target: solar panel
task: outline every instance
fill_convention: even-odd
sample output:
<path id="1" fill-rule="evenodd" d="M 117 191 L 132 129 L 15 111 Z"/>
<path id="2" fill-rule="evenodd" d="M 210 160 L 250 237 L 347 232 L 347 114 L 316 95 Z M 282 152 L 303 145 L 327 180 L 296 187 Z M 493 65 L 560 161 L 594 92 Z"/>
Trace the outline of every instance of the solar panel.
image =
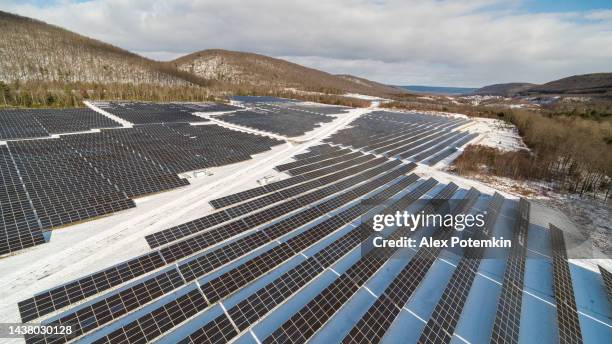
<path id="1" fill-rule="evenodd" d="M 529 224 L 530 205 L 529 202 L 521 198 L 519 202 L 518 214 L 514 228 L 512 244 L 507 261 L 504 276 L 501 294 L 499 298 L 491 339 L 491 343 L 518 343 L 520 327 L 522 299 L 524 279 L 526 248 Z"/>
<path id="2" fill-rule="evenodd" d="M 178 342 L 181 344 L 186 344 L 190 343 L 197 344 L 203 343 L 218 344 L 224 344 L 229 342 L 229 339 L 234 337 L 237 335 L 237 331 L 233 326 L 229 318 L 225 314 L 210 322 L 200 329 L 193 333 L 188 337 Z M 209 336 L 208 333 L 214 333 L 214 336 Z"/>
<path id="3" fill-rule="evenodd" d="M 393 321 L 421 283 L 442 249 L 441 247 L 427 247 L 420 250 L 400 272 L 382 294 L 368 310 L 343 340 L 344 343 L 363 343 L 380 342 Z M 464 213 L 472 207 L 480 192 L 472 188 L 468 193 L 455 207 L 451 213 L 455 214 Z M 436 239 L 448 239 L 452 234 L 454 229 L 446 227 L 439 230 Z"/>
<path id="4" fill-rule="evenodd" d="M 319 294 L 298 312 L 290 318 L 278 329 L 262 341 L 262 343 L 305 343 L 317 330 L 323 326 L 327 319 L 331 318 L 339 308 L 351 298 L 354 293 L 358 290 L 359 286 L 354 283 L 348 275 L 343 274 Z"/>
<path id="5" fill-rule="evenodd" d="M 306 231 L 271 249 L 263 254 L 209 282 L 202 286 L 202 288 L 208 300 L 213 301 L 217 300 L 228 295 L 262 273 L 276 266 L 289 257 L 299 252 L 361 215 L 365 213 L 368 209 L 359 205 L 355 205 L 317 224 Z M 201 275 L 205 271 L 198 258 L 192 261 L 180 266 L 182 275 L 189 281 L 194 279 Z"/>
<path id="6" fill-rule="evenodd" d="M 305 261 L 289 271 L 239 304 L 229 310 L 228 314 L 239 329 L 243 330 L 264 314 L 269 311 L 321 272 L 332 261 L 337 259 L 359 244 L 359 231 L 353 230 Z M 384 191 L 386 195 L 391 196 L 400 191 L 418 179 L 415 175 L 405 178 Z M 205 332 L 206 338 L 215 338 L 223 335 L 220 327 L 206 325 L 195 333 Z M 223 314 L 213 321 L 220 322 L 227 317 Z M 225 340 L 231 337 L 224 336 Z"/>
<path id="7" fill-rule="evenodd" d="M 53 134 L 57 134 L 84 131 L 88 131 L 95 128 L 106 128 L 119 127 L 120 124 L 88 108 L 72 108 L 70 109 L 0 109 L 0 139 L 21 139 L 43 137 L 47 137 Z"/>
<path id="8" fill-rule="evenodd" d="M 94 344 L 111 343 L 121 343 L 125 344 L 147 342 L 151 342 L 157 337 L 177 326 L 183 322 L 206 308 L 208 304 L 199 289 L 195 289 L 165 304 L 129 323 L 115 330 L 109 334 L 93 342 Z"/>
<path id="9" fill-rule="evenodd" d="M 126 314 L 131 311 L 140 307 L 158 297 L 175 289 L 184 284 L 184 282 L 175 268 L 147 280 L 142 283 L 120 291 L 96 302 L 64 315 L 56 320 L 44 324 L 49 325 L 70 325 L 72 331 L 61 336 L 56 334 L 50 335 L 31 335 L 26 337 L 26 343 L 63 343 L 81 335 L 89 332 Z"/>
<path id="10" fill-rule="evenodd" d="M 47 131 L 30 111 L 21 109 L 0 109 L 0 140 L 20 139 L 27 138 L 45 137 L 50 135 Z"/>
<path id="11" fill-rule="evenodd" d="M 343 149 L 341 147 L 329 145 L 330 144 L 325 143 L 317 146 L 314 146 L 308 147 L 308 152 L 295 155 L 294 158 L 298 160 L 310 158 L 320 155 Z"/>
<path id="12" fill-rule="evenodd" d="M 19 302 L 18 306 L 21 316 L 22 322 L 27 322 L 50 313 L 94 295 L 100 292 L 119 285 L 135 277 L 154 270 L 165 264 L 159 252 L 155 251 L 150 253 L 130 260 L 107 269 L 82 278 L 68 283 L 37 295 L 32 298 Z"/>
<path id="13" fill-rule="evenodd" d="M 557 309 L 557 321 L 559 329 L 559 343 L 583 343 L 579 319 L 574 296 L 571 276 L 563 232 L 556 226 L 550 224 L 550 235 L 552 252 L 553 274 L 553 285 Z"/>
<path id="14" fill-rule="evenodd" d="M 340 130 L 324 141 L 331 142 L 390 156 L 394 156 L 406 152 L 401 158 L 406 158 L 410 155 L 423 154 L 419 160 L 443 148 L 445 141 L 453 135 L 452 129 L 465 124 L 468 120 L 433 116 L 414 113 L 398 113 L 383 111 L 376 111 L 362 116 L 351 123 L 351 127 Z M 426 154 L 424 150 L 437 146 Z M 440 136 L 444 132 L 448 133 Z"/>
<path id="15" fill-rule="evenodd" d="M 276 170 L 281 172 L 295 168 L 314 163 L 329 159 L 349 153 L 352 150 L 348 149 L 340 149 L 336 150 L 332 150 L 328 153 L 322 154 L 318 154 L 314 156 L 302 159 L 298 159 L 295 161 L 288 163 L 279 165 L 275 167 Z"/>
<path id="16" fill-rule="evenodd" d="M 451 144 L 456 141 L 468 135 L 468 132 L 461 132 L 459 133 L 455 133 L 449 137 L 444 139 L 438 139 L 431 142 L 423 146 L 420 152 L 411 158 L 414 161 L 421 161 L 434 155 L 438 153 L 442 150 L 446 148 Z"/>
<path id="17" fill-rule="evenodd" d="M 363 156 L 363 153 L 357 152 L 352 152 L 352 153 L 322 161 L 315 163 L 290 169 L 287 172 L 292 175 L 298 175 L 310 172 L 319 169 L 327 167 L 332 167 L 331 166 Z"/>
<path id="18" fill-rule="evenodd" d="M 455 136 L 457 134 L 454 132 L 447 132 L 447 133 L 436 135 L 433 137 L 427 137 L 421 140 L 418 140 L 412 143 L 411 143 L 409 147 L 402 147 L 403 151 L 398 155 L 402 158 L 408 158 L 414 156 L 413 160 L 418 162 L 417 156 L 424 151 L 436 145 L 437 144 Z"/>
<path id="19" fill-rule="evenodd" d="M 79 152 L 67 145 L 60 139 L 47 139 L 43 140 L 9 141 L 9 147 L 12 156 L 37 215 L 45 229 L 64 225 L 127 209 L 135 206 L 134 202 L 123 192 L 119 190 L 83 159 Z"/>
<path id="20" fill-rule="evenodd" d="M 158 164 L 142 156 L 104 135 L 94 134 L 83 134 L 62 136 L 61 140 L 68 146 L 72 148 L 91 166 L 121 190 L 125 192 L 128 197 L 132 197 L 169 190 L 181 186 L 189 185 L 188 181 L 166 170 Z"/>
<path id="21" fill-rule="evenodd" d="M 485 249 L 482 247 L 468 247 L 465 251 L 443 293 L 435 308 L 433 313 L 427 322 L 418 343 L 449 343 L 453 336 L 455 327 L 458 322 L 479 266 L 483 254 Z M 487 209 L 484 228 L 473 233 L 475 239 L 485 238 L 490 235 L 504 199 L 500 194 L 496 193 L 491 200 Z"/>
<path id="22" fill-rule="evenodd" d="M 300 136 L 316 128 L 322 123 L 331 122 L 334 118 L 330 116 L 313 113 L 307 113 L 286 108 L 282 108 L 266 109 L 260 105 L 257 109 L 235 112 L 219 116 L 217 119 L 230 123 L 242 126 L 291 137 Z"/>
<path id="23" fill-rule="evenodd" d="M 218 209 L 260 196 L 282 189 L 305 182 L 309 180 L 321 177 L 325 175 L 337 172 L 340 170 L 366 162 L 373 159 L 373 156 L 368 155 L 327 168 L 325 168 L 298 176 L 294 176 L 287 179 L 274 182 L 258 187 L 250 189 L 213 200 L 210 202 L 212 206 Z"/>
<path id="24" fill-rule="evenodd" d="M 0 255 L 13 252 L 44 243 L 45 241 L 41 231 L 41 227 L 20 177 L 19 173 L 14 163 L 8 147 L 4 145 L 0 145 Z"/>
<path id="25" fill-rule="evenodd" d="M 612 302 L 612 273 L 611 273 L 599 265 L 598 265 L 602 278 L 603 282 L 604 280 L 604 285 L 606 289 L 609 300 L 611 300 Z"/>
<path id="26" fill-rule="evenodd" d="M 195 108 L 181 103 L 161 103 L 139 102 L 94 102 L 95 105 L 105 111 L 134 124 L 174 123 L 201 122 L 205 122 L 209 119 L 193 115 L 193 113 L 202 111 L 205 112 L 206 108 L 202 107 Z"/>
<path id="27" fill-rule="evenodd" d="M 183 123 L 152 124 L 136 126 L 132 128 L 113 130 L 103 130 L 104 135 L 133 151 L 162 166 L 165 170 L 175 173 L 179 173 L 230 164 L 250 159 L 251 155 L 260 153 L 270 150 L 272 146 L 282 143 L 282 141 L 228 129 L 217 125 L 204 125 L 194 126 Z"/>
<path id="28" fill-rule="evenodd" d="M 415 128 L 407 128 L 401 135 L 390 140 L 384 141 L 377 144 L 373 144 L 366 146 L 366 149 L 371 150 L 376 153 L 381 154 L 403 146 L 407 144 L 432 135 L 438 132 L 434 127 L 434 129 L 427 127 L 417 127 Z"/>
<path id="29" fill-rule="evenodd" d="M 426 161 L 427 165 L 432 166 L 453 154 L 453 153 L 457 152 L 458 148 L 459 148 L 478 136 L 475 132 L 474 134 L 470 134 L 461 139 L 453 144 L 452 147 L 447 148 L 443 150 L 439 153 Z"/>

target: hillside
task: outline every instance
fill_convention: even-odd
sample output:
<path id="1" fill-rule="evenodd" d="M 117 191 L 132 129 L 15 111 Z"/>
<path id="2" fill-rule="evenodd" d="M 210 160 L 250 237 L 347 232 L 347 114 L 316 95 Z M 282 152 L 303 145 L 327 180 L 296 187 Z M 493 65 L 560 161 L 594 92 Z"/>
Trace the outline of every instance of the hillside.
<path id="1" fill-rule="evenodd" d="M 537 85 L 529 83 L 503 83 L 501 84 L 496 84 L 485 86 L 474 91 L 473 94 L 480 95 L 489 95 L 496 96 L 511 97 L 515 95 L 532 87 Z"/>
<path id="2" fill-rule="evenodd" d="M 525 90 L 519 93 L 526 95 L 543 94 L 590 95 L 612 95 L 612 73 L 596 73 L 592 74 L 576 75 L 545 83 L 541 85 L 536 85 Z"/>
<path id="3" fill-rule="evenodd" d="M 558 95 L 603 95 L 608 96 L 612 95 L 612 73 L 595 73 L 593 74 L 576 75 L 549 82 L 541 85 L 526 83 L 510 83 L 496 84 L 483 87 L 475 91 L 474 94 L 483 95 L 494 95 L 508 97 L 521 96 Z"/>
<path id="4" fill-rule="evenodd" d="M 129 83 L 140 84 L 147 83 L 167 85 L 183 85 L 202 82 L 185 73 L 182 73 L 163 63 L 153 61 L 106 43 L 79 35 L 70 31 L 32 19 L 0 11 L 0 30 L 2 34 L 0 40 L 0 80 L 9 82 L 15 80 L 26 81 L 30 80 L 66 82 Z"/>
<path id="5" fill-rule="evenodd" d="M 237 86 L 251 86 L 280 88 L 295 88 L 306 91 L 342 94 L 343 93 L 360 93 L 381 96 L 392 94 L 402 93 L 402 91 L 395 88 L 370 81 L 365 79 L 347 75 L 334 75 L 283 60 L 262 55 L 251 53 L 213 49 L 201 51 L 184 56 L 170 62 L 174 66 L 180 70 L 207 79 L 211 79 Z"/>

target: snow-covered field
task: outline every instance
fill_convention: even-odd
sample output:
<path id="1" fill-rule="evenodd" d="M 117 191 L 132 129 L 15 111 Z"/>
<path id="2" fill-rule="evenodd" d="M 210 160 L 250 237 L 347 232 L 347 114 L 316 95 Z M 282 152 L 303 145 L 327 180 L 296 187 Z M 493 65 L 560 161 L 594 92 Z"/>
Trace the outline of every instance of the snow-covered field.
<path id="1" fill-rule="evenodd" d="M 513 125 L 498 119 L 482 118 L 471 118 L 474 123 L 470 128 L 470 131 L 481 134 L 481 138 L 474 143 L 477 144 L 502 150 L 503 151 L 516 151 L 524 149 L 528 149 L 522 140 L 518 132 L 517 128 Z"/>

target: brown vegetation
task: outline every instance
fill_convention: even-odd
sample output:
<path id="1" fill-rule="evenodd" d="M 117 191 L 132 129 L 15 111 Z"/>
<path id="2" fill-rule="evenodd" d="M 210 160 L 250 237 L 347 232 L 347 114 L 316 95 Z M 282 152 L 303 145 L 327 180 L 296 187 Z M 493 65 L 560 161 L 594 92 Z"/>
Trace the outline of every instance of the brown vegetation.
<path id="1" fill-rule="evenodd" d="M 602 191 L 607 193 L 611 185 L 612 167 L 612 125 L 608 122 L 600 122 L 573 116 L 546 116 L 532 111 L 522 110 L 511 110 L 506 115 L 507 119 L 516 125 L 524 141 L 532 151 L 504 152 L 491 148 L 479 146 L 469 146 L 455 162 L 454 167 L 460 174 L 486 173 L 492 175 L 511 178 L 517 180 L 541 180 L 551 182 L 560 190 L 582 193 L 591 192 L 595 194 Z"/>
<path id="2" fill-rule="evenodd" d="M 493 118 L 504 117 L 505 114 L 503 109 L 492 108 L 481 106 L 474 106 L 466 104 L 455 104 L 448 102 L 442 102 L 438 100 L 428 100 L 418 99 L 412 95 L 412 99 L 407 100 L 405 96 L 400 100 L 383 103 L 380 106 L 384 108 L 392 109 L 432 111 L 455 113 L 464 114 L 471 117 L 478 117 Z"/>
<path id="3" fill-rule="evenodd" d="M 224 101 L 227 95 L 262 95 L 296 99 L 334 105 L 357 107 L 367 107 L 371 105 L 369 101 L 341 96 L 324 94 L 313 94 L 266 87 L 256 87 L 240 88 L 229 85 L 218 85 L 211 87 L 204 87 L 193 85 L 174 86 L 150 84 L 112 83 L 86 83 L 78 82 L 72 83 L 33 81 L 6 83 L 0 81 L 0 107 L 75 107 L 82 106 L 82 100 L 127 100 L 166 101 Z"/>
<path id="4" fill-rule="evenodd" d="M 0 82 L 0 107 L 75 107 L 82 106 L 82 101 L 90 99 L 95 100 L 138 100 L 161 101 L 197 101 L 214 100 L 215 98 L 207 88 L 194 85 L 177 85 L 173 86 L 153 84 L 109 83 L 87 83 L 77 82 L 73 83 L 55 82 L 27 81 L 25 82 L 14 82 L 10 84 Z"/>

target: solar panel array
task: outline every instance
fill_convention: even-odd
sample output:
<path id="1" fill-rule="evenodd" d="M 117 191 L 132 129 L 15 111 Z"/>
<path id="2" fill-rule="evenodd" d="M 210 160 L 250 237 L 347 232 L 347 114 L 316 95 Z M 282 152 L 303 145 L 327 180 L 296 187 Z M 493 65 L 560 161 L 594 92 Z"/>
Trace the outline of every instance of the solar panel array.
<path id="1" fill-rule="evenodd" d="M 328 143 L 317 145 L 275 168 L 288 178 L 211 200 L 214 210 L 200 218 L 146 236 L 151 252 L 44 291 L 18 303 L 23 322 L 73 326 L 71 335 L 27 335 L 26 343 L 60 343 L 74 341 L 101 343 L 141 343 L 145 342 L 224 343 L 242 338 L 265 343 L 304 343 L 341 322 L 335 340 L 350 343 L 381 342 L 394 328 L 411 299 L 425 283 L 445 248 L 422 248 L 394 272 L 389 267 L 402 248 L 369 250 L 371 237 L 363 236 L 372 228 L 374 214 L 392 214 L 409 208 L 413 212 L 452 214 L 480 213 L 488 201 L 484 230 L 463 234 L 479 240 L 491 237 L 503 204 L 518 207 L 498 194 L 485 198 L 476 190 L 459 190 L 455 184 L 441 185 L 434 179 L 423 180 L 411 172 L 417 164 L 403 162 L 395 157 L 434 164 L 451 155 L 475 136 L 454 130 L 467 122 L 460 119 L 381 111 L 354 121 L 352 128 L 333 134 Z M 38 222 L 48 223 L 29 190 L 27 181 L 52 180 L 49 190 L 59 189 L 64 196 L 73 192 L 63 177 L 77 174 L 76 183 L 89 182 L 104 193 L 114 192 L 129 202 L 132 196 L 185 185 L 175 173 L 244 160 L 281 142 L 205 124 L 196 126 L 180 123 L 162 123 L 67 136 L 56 139 L 12 142 L 0 149 L 0 163 L 3 185 L 12 185 L 31 205 L 31 225 L 18 230 L 35 235 Z M 510 212 L 513 231 L 499 296 L 495 301 L 497 311 L 492 325 L 491 343 L 517 343 L 520 325 L 527 236 L 529 229 L 529 203 L 521 199 L 516 214 Z M 458 264 L 441 292 L 431 316 L 426 316 L 419 342 L 451 343 L 474 284 L 485 248 L 467 248 L 457 254 Z M 553 273 L 560 342 L 580 342 L 580 329 L 562 232 L 551 226 Z M 271 104 L 269 99 L 257 99 L 252 105 L 271 111 L 310 111 L 289 101 Z M 369 290 L 375 278 L 386 274 L 389 282 L 378 296 Z M 364 293 L 373 298 L 367 310 L 348 309 Z M 446 239 L 456 232 L 451 227 L 436 228 L 434 239 Z M 385 235 L 392 240 L 417 234 L 393 228 Z M 182 104 L 190 111 L 219 110 L 209 105 Z M 34 165 L 23 175 L 21 166 Z M 458 200 L 454 207 L 448 207 L 450 198 Z M 610 277 L 602 271 L 604 282 Z"/>
<path id="2" fill-rule="evenodd" d="M 220 297 L 240 287 L 243 282 L 235 282 L 238 277 L 249 280 L 289 258 L 357 217 L 365 211 L 357 204 L 322 222 L 251 260 L 247 264 L 219 277 L 218 279 L 202 285 L 201 289 L 209 302 L 214 302 Z M 324 215 L 330 210 L 384 185 L 408 172 L 414 166 L 408 165 L 393 169 L 397 162 L 381 163 L 378 167 L 362 173 L 360 181 L 353 178 L 341 188 L 336 188 L 335 192 L 351 187 L 361 182 L 365 184 L 346 191 L 337 198 L 322 203 L 314 214 L 306 217 L 308 222 Z M 106 276 L 119 268 L 115 267 L 107 271 L 96 274 L 97 277 L 90 277 L 56 289 L 21 303 L 20 308 L 25 319 L 44 315 L 54 310 L 56 306 L 65 307 L 65 303 L 57 302 L 55 296 L 63 298 L 69 285 L 81 285 L 88 282 L 91 286 L 97 280 L 96 287 L 86 289 L 101 292 L 103 288 L 109 289 L 112 284 L 99 277 Z M 58 323 L 78 321 L 77 334 L 91 330 L 90 326 L 101 326 L 100 319 L 110 322 L 112 317 L 103 318 L 96 313 L 103 309 L 94 304 L 86 308 L 80 308 L 60 319 Z M 245 248 L 244 244 L 251 243 L 262 245 L 269 242 L 274 238 L 300 227 L 299 219 L 304 219 L 303 215 L 294 214 L 284 225 L 277 224 L 263 232 L 268 238 L 257 241 L 250 237 L 239 246 L 231 246 L 248 251 L 257 247 Z M 179 271 L 186 281 L 191 281 L 225 262 L 217 260 L 231 252 L 230 246 L 224 246 L 216 254 L 218 258 L 208 261 L 214 264 L 207 270 L 193 271 L 193 259 L 179 264 L 179 270 L 171 268 L 161 275 L 173 274 Z M 148 277 L 142 282 L 136 284 L 120 293 L 131 295 L 129 290 L 139 290 L 148 285 L 158 285 L 160 282 L 150 282 L 161 277 Z M 141 301 L 125 304 L 125 310 L 114 310 L 120 315 L 142 305 Z M 109 305 L 113 297 L 122 298 L 119 294 L 113 293 L 99 305 Z M 92 295 L 88 294 L 73 295 L 73 299 L 65 301 L 71 303 Z M 403 177 L 402 188 L 415 181 L 415 177 L 407 178 Z M 46 342 L 46 337 L 30 337 L 28 342 Z M 178 285 L 171 284 L 174 289 L 185 284 L 177 280 Z M 97 320 L 90 322 L 85 314 L 92 314 L 92 318 Z M 165 256 L 169 251 L 162 250 L 161 254 Z M 130 266 L 140 266 L 135 262 L 131 262 Z M 284 233 L 279 230 L 284 227 Z"/>
<path id="3" fill-rule="evenodd" d="M 460 131 L 454 130 L 470 122 L 465 119 L 440 116 L 431 116 L 414 113 L 403 113 L 383 111 L 374 111 L 351 122 L 351 127 L 338 131 L 324 141 L 391 157 L 398 157 L 402 159 L 408 159 L 415 162 L 422 162 L 433 165 L 448 157 L 477 136 L 466 131 Z"/>
<path id="4" fill-rule="evenodd" d="M 230 164 L 251 159 L 251 155 L 265 152 L 282 141 L 231 130 L 217 125 L 192 126 L 186 123 L 140 125 L 133 128 L 105 129 L 101 132 L 63 135 L 58 138 L 46 138 L 38 140 L 12 140 L 2 147 L 3 178 L 2 183 L 2 213 L 0 255 L 45 242 L 41 231 L 93 218 L 134 207 L 133 197 L 164 191 L 190 184 L 187 180 L 177 177 L 178 173 Z M 0 120 L 10 125 L 0 128 L 13 138 L 18 138 L 88 130 L 92 128 L 115 127 L 119 124 L 89 109 L 36 110 L 32 109 L 21 110 L 0 110 Z M 185 104 L 190 111 L 219 110 L 211 105 Z"/>
<path id="5" fill-rule="evenodd" d="M 424 279 L 429 270 L 442 250 L 442 247 L 428 247 L 420 250 L 417 253 L 395 278 L 383 293 L 369 309 L 343 340 L 344 343 L 361 343 L 380 342 L 383 337 L 401 310 Z M 458 203 L 452 213 L 456 214 L 467 213 L 480 194 L 475 189 L 471 189 L 469 193 Z M 439 233 L 435 238 L 442 240 L 448 239 L 453 233 L 454 229 L 446 227 L 441 229 Z"/>
<path id="6" fill-rule="evenodd" d="M 146 237 L 151 247 L 156 247 L 231 220 L 233 221 L 216 230 L 207 232 L 208 241 L 214 241 L 223 240 L 229 234 L 266 222 L 280 214 L 284 214 L 310 204 L 310 202 L 326 197 L 336 192 L 341 188 L 349 186 L 351 181 L 358 180 L 363 182 L 364 175 L 357 174 L 377 166 L 379 170 L 381 165 L 387 161 L 383 158 L 373 159 L 366 157 L 368 161 L 359 164 L 318 179 L 309 181 L 307 187 L 302 184 L 288 188 L 288 193 L 283 190 L 278 191 L 233 207 L 229 211 L 223 210 L 172 228 L 150 235 Z M 277 205 L 253 214 L 243 219 L 235 220 L 235 215 L 242 215 L 246 213 L 268 205 L 275 201 L 284 201 Z M 298 198 L 290 198 L 301 192 L 311 192 Z M 331 183 L 350 176 L 354 176 L 336 184 Z M 326 187 L 311 193 L 312 188 L 324 186 Z M 385 163 L 390 167 L 394 167 L 398 163 Z M 264 201 L 258 206 L 260 199 Z M 217 232 L 222 232 L 216 238 Z"/>
<path id="7" fill-rule="evenodd" d="M 39 244 L 44 243 L 44 239 L 41 230 L 41 226 L 33 207 L 29 200 L 27 193 L 20 178 L 19 173 L 12 159 L 8 147 L 0 144 L 0 254 L 4 254 Z"/>
<path id="8" fill-rule="evenodd" d="M 308 105 L 287 101 L 271 102 L 246 100 L 242 105 L 246 107 L 247 111 L 239 111 L 216 117 L 220 120 L 237 125 L 272 133 L 291 137 L 300 136 L 320 126 L 321 124 L 333 121 L 335 117 L 331 116 L 349 112 L 348 108 L 332 106 L 320 106 Z"/>
<path id="9" fill-rule="evenodd" d="M 176 252 L 172 247 L 181 247 L 182 243 L 188 243 L 199 237 L 194 237 L 193 239 L 180 242 L 175 246 L 170 246 L 160 252 L 166 257 L 162 258 L 160 254 L 154 254 L 137 259 L 124 267 L 113 267 L 104 274 L 99 276 L 105 276 L 112 275 L 117 269 L 124 270 L 128 267 L 131 275 L 135 276 L 143 274 L 159 267 L 159 260 L 170 261 L 176 261 Z M 330 195 L 361 182 L 363 182 L 397 165 L 397 163 L 389 163 L 383 164 L 383 161 L 379 161 L 376 168 L 364 172 L 346 180 L 340 184 L 329 185 L 328 191 L 316 196 L 323 199 L 325 194 Z M 65 287 L 61 287 L 49 294 L 44 294 L 39 298 L 34 298 L 29 302 L 23 303 L 22 314 L 42 315 L 55 310 L 49 305 L 58 304 L 58 302 L 43 302 L 48 297 L 54 298 L 54 294 L 63 299 Z M 312 212 L 310 209 L 295 215 L 273 226 L 267 233 L 276 237 L 285 233 L 301 221 L 307 221 L 312 220 L 322 215 L 320 211 Z M 332 200 L 325 202 L 321 205 L 321 211 L 327 211 L 339 206 L 344 202 L 353 200 L 368 190 L 367 188 L 362 187 L 354 191 L 347 192 L 337 199 Z M 406 166 L 389 174 L 390 177 L 397 177 L 399 173 L 404 173 L 410 170 L 414 166 L 406 165 Z M 372 180 L 366 185 L 380 186 L 389 180 L 385 178 Z M 317 200 L 310 195 L 304 195 L 304 200 L 310 203 Z M 93 281 L 89 276 L 82 281 L 90 285 Z M 109 287 L 115 284 L 102 280 L 100 283 Z M 41 309 L 36 305 L 42 302 L 48 306 Z M 275 217 L 282 216 L 283 212 L 273 213 Z M 147 266 L 152 269 L 141 269 L 140 266 Z M 80 298 L 88 297 L 88 294 L 81 294 Z M 304 216 L 305 213 L 313 214 L 308 216 Z M 221 233 L 223 228 L 216 230 Z M 79 299 L 75 295 L 72 299 Z M 204 236 L 210 232 L 205 232 Z M 316 215 L 313 219 L 312 215 Z M 241 228 L 245 230 L 249 228 Z M 122 279 L 120 283 L 124 282 Z M 136 268 L 130 268 L 132 266 Z"/>
<path id="10" fill-rule="evenodd" d="M 60 139 L 9 141 L 9 147 L 13 158 L 37 215 L 45 229 L 60 226 L 130 208 L 136 206 L 123 191 L 119 191 L 109 180 L 101 176 L 93 167 L 89 166 L 79 153 Z"/>
<path id="11" fill-rule="evenodd" d="M 518 215 L 514 229 L 512 241 L 513 244 L 509 252 L 505 270 L 501 294 L 499 298 L 495 320 L 491 339 L 491 343 L 519 343 L 520 323 L 525 269 L 525 265 L 529 224 L 530 204 L 524 199 L 520 199 L 519 204 Z"/>
<path id="12" fill-rule="evenodd" d="M 121 125 L 107 117 L 96 112 L 88 108 L 76 108 L 72 109 L 0 109 L 0 140 L 7 140 L 42 137 L 47 137 L 53 134 L 57 134 L 84 131 L 96 128 L 105 128 L 120 127 Z"/>
<path id="13" fill-rule="evenodd" d="M 230 164 L 251 159 L 251 155 L 262 153 L 283 142 L 268 137 L 258 136 L 228 129 L 217 125 L 206 125 L 194 126 L 187 124 L 152 124 L 117 130 L 103 130 L 103 135 L 108 137 L 143 156 L 159 164 L 165 169 L 173 173 L 179 173 Z"/>
<path id="14" fill-rule="evenodd" d="M 265 343 L 304 343 L 333 316 L 383 265 L 395 250 L 391 248 L 385 255 L 372 251 L 364 255 L 344 273 L 321 292 L 270 335 L 261 341 Z M 404 209 L 416 200 L 421 195 L 437 183 L 433 180 L 423 184 L 421 188 L 413 191 L 413 195 L 407 195 L 401 203 L 397 205 L 398 209 Z M 456 185 L 449 184 L 435 197 L 440 200 L 450 198 L 456 189 Z M 395 231 L 390 238 L 395 238 L 400 236 L 401 231 Z"/>
<path id="15" fill-rule="evenodd" d="M 571 343 L 578 344 L 583 343 L 578 313 L 575 300 L 569 264 L 567 260 L 567 252 L 563 232 L 551 223 L 550 228 L 550 236 L 552 253 L 553 271 L 553 281 L 554 293 L 557 309 L 557 320 L 559 331 L 559 344 Z"/>
<path id="16" fill-rule="evenodd" d="M 603 281 L 606 288 L 607 294 L 608 297 L 611 302 L 612 300 L 612 273 L 611 273 L 602 267 L 598 266 Z"/>
<path id="17" fill-rule="evenodd" d="M 61 141 L 79 153 L 85 162 L 122 191 L 129 197 L 133 197 L 168 190 L 189 184 L 187 180 L 179 177 L 175 174 L 170 172 L 159 164 L 151 160 L 142 158 L 142 156 L 125 146 L 118 143 L 111 137 L 96 133 L 61 136 Z"/>
<path id="18" fill-rule="evenodd" d="M 468 247 L 465 251 L 438 303 L 435 308 L 433 313 L 427 322 L 418 343 L 450 343 L 452 339 L 455 329 L 460 317 L 468 295 L 477 273 L 485 248 L 481 247 Z M 484 228 L 471 233 L 475 239 L 482 239 L 488 237 L 492 234 L 492 228 L 499 214 L 504 199 L 501 195 L 496 193 L 490 202 L 487 211 Z"/>
<path id="19" fill-rule="evenodd" d="M 175 123 L 176 122 L 184 123 L 199 122 L 204 122 L 209 121 L 205 118 L 192 114 L 196 112 L 207 112 L 207 105 L 176 103 L 162 103 L 140 102 L 94 102 L 95 105 L 101 109 L 133 124 Z M 217 111 L 216 107 L 210 109 Z"/>
<path id="20" fill-rule="evenodd" d="M 326 115 L 313 114 L 290 110 L 274 111 L 267 111 L 266 110 L 252 110 L 240 111 L 219 116 L 218 119 L 230 123 L 245 127 L 291 137 L 300 136 L 320 126 L 321 123 L 331 122 L 334 118 Z"/>

